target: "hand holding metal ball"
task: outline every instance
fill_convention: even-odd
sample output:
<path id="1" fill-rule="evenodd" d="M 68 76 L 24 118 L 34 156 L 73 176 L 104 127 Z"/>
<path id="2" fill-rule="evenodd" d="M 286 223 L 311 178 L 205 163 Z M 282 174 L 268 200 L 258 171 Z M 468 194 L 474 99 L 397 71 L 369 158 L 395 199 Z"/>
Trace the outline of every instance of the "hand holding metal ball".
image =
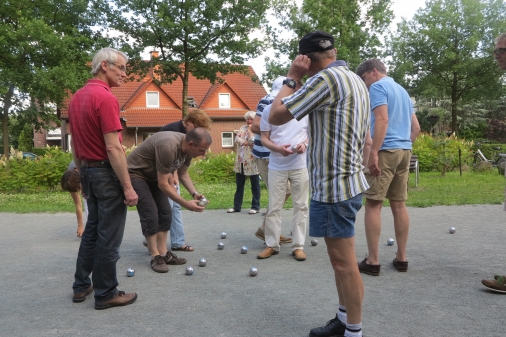
<path id="1" fill-rule="evenodd" d="M 198 201 L 198 205 L 201 206 L 205 207 L 208 203 L 209 205 L 209 201 L 204 197 L 202 198 Z"/>

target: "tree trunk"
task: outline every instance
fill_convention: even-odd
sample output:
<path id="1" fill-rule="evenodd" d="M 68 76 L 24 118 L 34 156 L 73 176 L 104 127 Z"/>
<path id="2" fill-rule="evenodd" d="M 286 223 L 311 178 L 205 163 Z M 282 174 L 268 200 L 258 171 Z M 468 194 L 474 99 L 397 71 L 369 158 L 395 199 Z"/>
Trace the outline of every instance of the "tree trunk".
<path id="1" fill-rule="evenodd" d="M 8 115 L 11 105 L 11 101 L 14 90 L 14 86 L 10 84 L 8 91 L 5 96 L 4 101 L 3 122 L 3 147 L 4 155 L 8 156 L 9 154 L 9 133 L 8 129 L 9 115 Z"/>
<path id="2" fill-rule="evenodd" d="M 184 67 L 183 83 L 182 102 L 182 110 L 183 118 L 185 117 L 188 111 L 188 100 L 187 98 L 188 94 L 189 70 L 189 66 L 188 62 L 185 62 Z"/>
<path id="3" fill-rule="evenodd" d="M 453 80 L 451 98 L 451 103 L 452 123 L 452 132 L 456 134 L 457 135 L 458 133 L 458 129 L 457 131 L 458 126 L 457 121 L 457 86 L 458 80 L 457 76 L 458 76 L 456 72 L 454 72 L 453 75 Z"/>

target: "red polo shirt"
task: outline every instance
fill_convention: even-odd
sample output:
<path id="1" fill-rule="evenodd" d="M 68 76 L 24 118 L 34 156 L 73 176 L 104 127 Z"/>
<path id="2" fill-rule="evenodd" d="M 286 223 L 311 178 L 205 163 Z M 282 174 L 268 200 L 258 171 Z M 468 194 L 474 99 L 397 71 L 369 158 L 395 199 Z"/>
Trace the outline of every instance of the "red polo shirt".
<path id="1" fill-rule="evenodd" d="M 104 134 L 116 131 L 121 131 L 122 127 L 119 117 L 119 104 L 117 99 L 111 92 L 111 88 L 104 81 L 92 79 L 88 81 L 86 85 L 75 93 L 70 103 L 68 111 L 73 144 L 73 150 L 78 158 L 82 160 L 94 161 L 101 160 L 108 160 L 108 156 L 104 139 Z M 122 142 L 121 132 L 119 132 L 119 141 Z"/>

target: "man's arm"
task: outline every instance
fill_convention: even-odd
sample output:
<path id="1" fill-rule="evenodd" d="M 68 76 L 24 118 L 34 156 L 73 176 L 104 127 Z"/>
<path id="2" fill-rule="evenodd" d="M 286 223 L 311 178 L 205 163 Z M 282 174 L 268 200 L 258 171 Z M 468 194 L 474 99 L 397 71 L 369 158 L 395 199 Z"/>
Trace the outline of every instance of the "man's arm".
<path id="1" fill-rule="evenodd" d="M 107 154 L 112 167 L 121 184 L 123 187 L 125 199 L 124 203 L 129 206 L 135 206 L 138 200 L 138 196 L 132 186 L 129 174 L 128 173 L 126 157 L 123 149 L 119 141 L 118 132 L 114 131 L 109 133 L 104 134 L 104 139 L 105 141 Z M 77 168 L 78 163 L 75 162 Z M 80 162 L 79 165 L 80 168 Z"/>
<path id="2" fill-rule="evenodd" d="M 388 105 L 381 105 L 372 110 L 375 116 L 374 135 L 372 139 L 372 144 L 371 146 L 368 164 L 369 168 L 371 174 L 378 177 L 381 173 L 378 163 L 378 153 L 380 149 L 383 144 L 386 134 L 388 126 Z"/>
<path id="3" fill-rule="evenodd" d="M 175 202 L 189 210 L 197 212 L 202 212 L 205 208 L 197 205 L 198 200 L 192 200 L 188 201 L 181 197 L 177 192 L 175 188 L 171 173 L 163 173 L 157 172 L 158 186 L 162 192 Z M 183 178 L 180 174 L 179 179 L 183 184 Z"/>
<path id="4" fill-rule="evenodd" d="M 372 139 L 370 135 L 370 130 L 368 129 L 366 136 L 364 148 L 363 153 L 363 161 L 362 165 L 365 167 L 367 167 L 369 159 L 370 151 L 371 151 Z"/>
<path id="5" fill-rule="evenodd" d="M 255 134 L 259 135 L 261 134 L 260 127 L 261 116 L 256 115 L 250 128 L 251 132 Z"/>
<path id="6" fill-rule="evenodd" d="M 410 138 L 412 143 L 414 143 L 421 129 L 417 118 L 416 116 L 417 115 L 413 113 L 412 116 L 411 127 L 411 131 Z"/>
<path id="7" fill-rule="evenodd" d="M 310 59 L 305 55 L 298 55 L 293 62 L 288 72 L 287 77 L 295 80 L 297 84 L 295 90 L 285 85 L 284 85 L 272 104 L 271 111 L 269 118 L 269 123 L 272 125 L 281 125 L 285 124 L 294 118 L 290 112 L 282 102 L 281 99 L 295 93 L 301 87 L 302 79 L 307 73 L 311 64 Z"/>
<path id="8" fill-rule="evenodd" d="M 279 145 L 279 146 L 273 143 L 270 139 L 270 131 L 262 131 L 261 134 L 261 141 L 263 145 L 264 146 L 273 152 L 275 152 L 279 153 L 285 157 L 294 153 L 291 149 L 291 144 L 283 145 Z"/>

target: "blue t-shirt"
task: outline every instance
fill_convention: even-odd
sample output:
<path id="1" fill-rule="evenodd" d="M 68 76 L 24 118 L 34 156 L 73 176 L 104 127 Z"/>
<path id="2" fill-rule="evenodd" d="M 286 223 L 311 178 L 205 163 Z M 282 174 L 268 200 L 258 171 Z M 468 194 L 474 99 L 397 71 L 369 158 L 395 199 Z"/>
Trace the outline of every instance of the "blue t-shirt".
<path id="1" fill-rule="evenodd" d="M 412 149 L 412 145 L 410 137 L 411 133 L 411 127 L 412 115 L 414 112 L 412 102 L 406 90 L 389 77 L 386 76 L 371 85 L 369 90 L 371 106 L 371 111 L 382 105 L 387 105 L 388 111 L 388 126 L 385 138 L 382 146 L 380 150 L 395 149 Z M 371 115 L 371 136 L 374 136 L 375 117 L 373 112 Z"/>

